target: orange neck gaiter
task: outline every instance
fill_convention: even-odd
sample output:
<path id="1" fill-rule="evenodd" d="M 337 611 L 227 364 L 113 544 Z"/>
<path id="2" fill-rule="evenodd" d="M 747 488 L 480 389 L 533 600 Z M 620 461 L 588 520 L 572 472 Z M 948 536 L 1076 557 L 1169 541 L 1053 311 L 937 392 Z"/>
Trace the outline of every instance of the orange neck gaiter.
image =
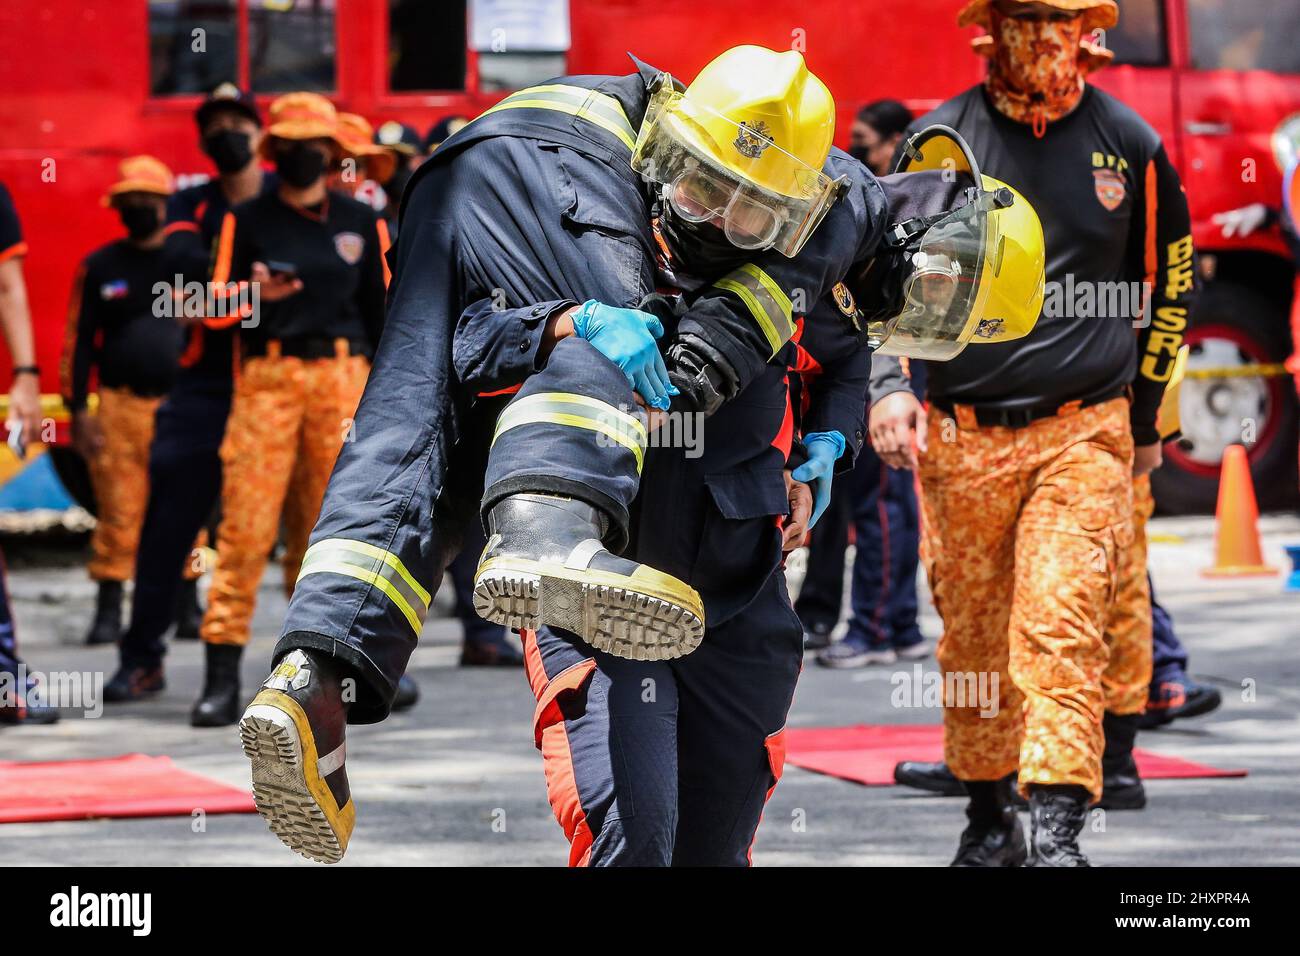
<path id="1" fill-rule="evenodd" d="M 1062 21 L 1028 20 L 1003 16 L 994 9 L 990 11 L 993 50 L 985 86 L 996 109 L 1013 120 L 1032 125 L 1035 135 L 1042 138 L 1047 123 L 1062 118 L 1074 108 L 1083 92 L 1084 82 L 1078 66 L 1078 52 L 1082 34 L 1082 18 Z"/>

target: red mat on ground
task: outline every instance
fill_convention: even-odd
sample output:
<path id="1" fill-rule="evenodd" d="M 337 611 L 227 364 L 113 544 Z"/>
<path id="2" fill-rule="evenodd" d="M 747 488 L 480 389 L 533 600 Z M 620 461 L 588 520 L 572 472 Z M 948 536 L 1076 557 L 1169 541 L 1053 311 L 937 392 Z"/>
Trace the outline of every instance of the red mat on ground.
<path id="1" fill-rule="evenodd" d="M 252 794 L 178 767 L 168 757 L 131 754 L 111 758 L 46 762 L 0 762 L 0 823 L 87 819 L 101 817 L 133 817 L 189 815 L 197 808 L 211 814 L 255 812 Z"/>
<path id="2" fill-rule="evenodd" d="M 845 727 L 819 728 L 789 728 L 786 732 L 786 753 L 788 762 L 804 769 L 867 785 L 893 785 L 893 767 L 902 760 L 937 761 L 943 760 L 943 734 L 941 726 L 923 725 L 857 725 Z M 1141 776 L 1146 779 L 1169 779 L 1247 776 L 1244 769 L 1219 769 L 1179 758 L 1154 753 L 1140 749 L 1135 749 L 1135 757 Z"/>

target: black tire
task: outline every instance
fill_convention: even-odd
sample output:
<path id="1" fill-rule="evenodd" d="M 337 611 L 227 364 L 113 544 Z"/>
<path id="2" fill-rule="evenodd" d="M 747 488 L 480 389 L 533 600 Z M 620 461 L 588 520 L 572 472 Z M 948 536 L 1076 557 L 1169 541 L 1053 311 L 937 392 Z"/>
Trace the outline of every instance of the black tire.
<path id="1" fill-rule="evenodd" d="M 1292 351 L 1286 310 L 1274 300 L 1244 284 L 1225 280 L 1209 283 L 1198 298 L 1191 317 L 1188 338 L 1196 356 L 1198 337 L 1223 340 L 1227 334 L 1234 338 L 1240 362 L 1282 363 Z M 1297 404 L 1294 380 L 1288 376 L 1265 378 L 1265 417 L 1256 442 L 1247 448 L 1255 491 L 1261 510 L 1291 508 L 1297 500 Z M 1218 461 L 1209 466 L 1192 461 L 1186 451 L 1193 443 L 1188 439 L 1166 448 L 1163 466 L 1152 474 L 1152 485 L 1159 512 L 1171 514 L 1203 514 L 1215 511 L 1219 484 Z M 1184 385 L 1183 418 L 1187 426 L 1188 390 Z"/>
<path id="2" fill-rule="evenodd" d="M 93 515 L 97 515 L 97 508 L 89 471 L 84 458 L 70 446 L 54 445 L 48 450 L 55 472 L 67 491 L 75 501 Z"/>

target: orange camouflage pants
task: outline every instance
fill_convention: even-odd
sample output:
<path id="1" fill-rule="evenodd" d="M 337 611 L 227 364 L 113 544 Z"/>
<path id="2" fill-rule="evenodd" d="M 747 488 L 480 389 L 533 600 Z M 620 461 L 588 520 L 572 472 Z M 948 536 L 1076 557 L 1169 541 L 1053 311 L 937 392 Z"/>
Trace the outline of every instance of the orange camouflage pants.
<path id="1" fill-rule="evenodd" d="M 1105 632 L 1105 639 L 1109 653 L 1108 663 L 1102 676 L 1105 710 L 1119 715 L 1140 714 L 1145 709 L 1152 672 L 1153 648 L 1151 598 L 1147 573 L 1147 546 L 1146 525 L 1155 508 L 1148 475 L 1134 479 L 1134 506 L 1132 520 L 1132 542 L 1120 555 L 1118 581 L 1115 600 Z"/>
<path id="2" fill-rule="evenodd" d="M 936 653 L 945 677 L 945 760 L 961 780 L 994 780 L 1018 769 L 1021 790 L 1032 784 L 1077 784 L 1100 797 L 1103 707 L 1102 674 L 1109 662 L 1105 632 L 1117 588 L 1118 563 L 1132 541 L 1132 444 L 1127 401 L 1121 398 L 1032 423 L 1021 429 L 960 427 L 940 409 L 930 410 L 928 451 L 920 458 L 920 475 L 925 513 L 922 555 L 944 631 Z M 981 681 L 991 690 L 996 677 L 996 707 L 987 708 L 960 691 Z"/>
<path id="3" fill-rule="evenodd" d="M 291 488 L 294 499 L 288 508 L 309 531 L 318 513 L 333 465 L 352 428 L 352 420 L 368 375 L 370 363 L 362 356 L 348 356 L 344 345 L 338 357 L 308 360 L 279 356 L 273 344 L 267 356 L 246 360 L 239 377 L 221 451 L 223 467 L 222 515 L 217 544 L 217 560 L 201 637 L 210 643 L 247 644 L 257 588 L 280 526 L 281 513 Z"/>
<path id="4" fill-rule="evenodd" d="M 127 581 L 134 576 L 136 554 L 149 493 L 149 456 L 155 428 L 155 415 L 163 398 L 139 396 L 128 389 L 100 387 L 97 413 L 104 441 L 102 448 L 88 464 L 97 504 L 97 524 L 91 541 L 92 557 L 88 565 L 89 576 L 96 581 Z M 188 579 L 199 577 L 191 562 L 187 562 L 183 575 Z M 206 533 L 201 532 L 195 548 L 206 542 Z"/>

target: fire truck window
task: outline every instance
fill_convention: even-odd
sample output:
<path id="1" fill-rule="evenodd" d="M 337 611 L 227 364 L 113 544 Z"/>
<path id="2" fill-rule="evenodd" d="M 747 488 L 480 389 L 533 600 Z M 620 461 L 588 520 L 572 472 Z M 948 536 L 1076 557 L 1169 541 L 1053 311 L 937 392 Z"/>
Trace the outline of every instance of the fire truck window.
<path id="1" fill-rule="evenodd" d="M 252 89 L 257 92 L 330 91 L 335 88 L 336 42 L 335 37 L 335 0 L 249 0 L 249 63 Z"/>
<path id="2" fill-rule="evenodd" d="M 395 91 L 438 90 L 461 90 L 465 88 L 466 66 L 466 8 L 464 3 L 423 0 L 389 0 L 389 89 Z"/>
<path id="3" fill-rule="evenodd" d="M 158 95 L 204 93 L 237 76 L 237 0 L 149 0 L 149 23 L 151 94 Z"/>
<path id="4" fill-rule="evenodd" d="M 1260 70 L 1284 73 L 1300 73 L 1300 44 L 1296 43 L 1295 26 L 1300 20 L 1300 0 L 1269 0 L 1265 3 L 1236 0 L 1189 0 L 1188 8 L 1192 64 L 1197 69 Z"/>
<path id="5" fill-rule="evenodd" d="M 478 59 L 479 85 L 483 91 L 509 91 L 518 90 L 567 73 L 565 53 L 526 52 L 512 53 L 500 53 L 482 52 Z"/>
<path id="6" fill-rule="evenodd" d="M 1118 25 L 1104 32 L 1101 42 L 1115 53 L 1115 63 L 1139 66 L 1162 66 L 1168 64 L 1168 59 L 1163 9 L 1163 0 L 1126 0 L 1122 5 Z"/>

